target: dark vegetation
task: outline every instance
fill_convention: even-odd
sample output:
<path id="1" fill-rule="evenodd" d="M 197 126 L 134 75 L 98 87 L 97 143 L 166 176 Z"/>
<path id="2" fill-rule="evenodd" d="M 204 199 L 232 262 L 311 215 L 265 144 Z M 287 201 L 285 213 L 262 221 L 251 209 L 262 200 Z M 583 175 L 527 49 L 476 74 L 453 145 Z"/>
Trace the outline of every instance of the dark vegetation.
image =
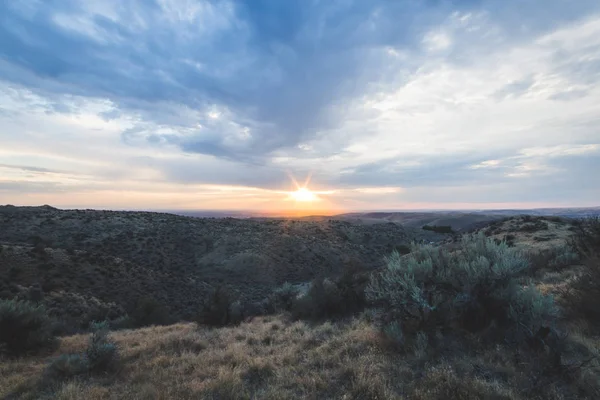
<path id="1" fill-rule="evenodd" d="M 3 230 L 0 256 L 4 299 L 0 301 L 0 347 L 9 367 L 0 367 L 0 377 L 8 376 L 9 398 L 129 398 L 225 398 L 229 399 L 278 398 L 555 399 L 599 398 L 600 394 L 600 368 L 598 348 L 600 285 L 600 219 L 574 221 L 569 241 L 561 245 L 523 250 L 521 238 L 566 222 L 535 218 L 513 218 L 483 229 L 480 233 L 451 238 L 442 244 L 408 244 L 406 232 L 399 229 L 394 240 L 391 226 L 384 229 L 385 249 L 396 249 L 379 263 L 372 260 L 374 233 L 346 227 L 342 230 L 333 222 L 297 226 L 293 221 L 263 223 L 277 228 L 269 234 L 283 235 L 275 246 L 256 225 L 226 219 L 209 223 L 222 234 L 202 232 L 203 240 L 184 250 L 173 238 L 161 243 L 135 232 L 141 217 L 134 213 L 135 225 L 120 213 L 104 221 L 132 241 L 144 243 L 128 260 L 124 251 L 116 258 L 107 251 L 89 253 L 90 243 L 104 241 L 97 232 L 82 230 L 81 248 L 62 248 L 67 236 L 34 233 L 24 242 L 6 240 L 15 234 Z M 313 255 L 300 259 L 320 260 L 311 267 L 301 264 L 297 272 L 288 264 L 268 264 L 287 252 L 292 244 Z M 311 235 L 324 228 L 332 249 L 312 248 Z M 143 264 L 142 249 L 151 252 L 160 247 L 163 265 Z M 254 242 L 253 235 L 262 237 L 265 247 L 242 244 L 242 239 Z M 84 331 L 86 335 L 58 338 L 60 350 L 56 351 L 57 335 Z M 159 224 L 161 217 L 177 225 L 180 218 L 154 214 Z M 71 216 L 57 214 L 50 225 L 57 225 Z M 96 213 L 85 217 L 85 225 L 98 223 Z M 196 324 L 170 325 L 185 319 Z M 172 254 L 175 258 L 170 271 L 166 266 Z M 193 268 L 178 263 L 182 260 L 193 262 Z M 207 260 L 219 271 L 210 273 Z M 249 287 L 249 282 L 258 283 L 259 290 Z M 226 271 L 231 279 L 219 279 Z M 29 369 L 21 365 L 32 359 Z M 154 325 L 150 328 L 117 331 Z M 74 322 L 72 332 L 65 326 Z"/>
<path id="2" fill-rule="evenodd" d="M 561 225 L 566 224 L 570 224 L 573 220 L 556 216 L 536 216 L 523 215 L 500 218 L 478 229 L 482 231 L 488 236 L 495 235 L 503 233 L 513 235 L 520 232 L 525 233 L 531 233 L 544 232 L 549 230 L 551 224 L 556 224 Z M 508 231 L 505 228 L 510 227 Z"/>
<path id="3" fill-rule="evenodd" d="M 542 295 L 532 285 L 524 286 L 517 281 L 530 266 L 528 261 L 522 254 L 503 243 L 498 244 L 482 235 L 463 238 L 459 247 L 451 251 L 431 246 L 417 246 L 410 255 L 404 257 L 394 254 L 389 258 L 387 268 L 373 280 L 367 289 L 367 296 L 378 309 L 378 322 L 383 332 L 401 344 L 421 341 L 423 346 L 445 335 L 465 331 L 491 335 L 501 339 L 528 342 L 546 337 L 557 312 L 551 297 Z"/>
<path id="4" fill-rule="evenodd" d="M 443 234 L 450 234 L 454 233 L 454 231 L 451 226 L 447 226 L 443 225 L 439 226 L 435 225 L 424 225 L 422 228 L 423 230 L 430 231 Z"/>
<path id="5" fill-rule="evenodd" d="M 206 298 L 217 289 L 229 293 L 232 302 L 239 301 L 237 312 L 245 318 L 269 310 L 268 299 L 274 289 L 286 283 L 299 284 L 324 276 L 339 276 L 349 263 L 356 262 L 372 270 L 382 266 L 382 255 L 409 245 L 410 237 L 404 228 L 396 224 L 360 225 L 334 220 L 312 221 L 277 220 L 202 219 L 155 213 L 78 210 L 63 211 L 48 207 L 0 207 L 0 299 L 16 298 L 43 304 L 65 334 L 86 331 L 91 321 L 108 320 L 112 327 L 131 327 L 195 320 L 206 305 Z"/>
<path id="6" fill-rule="evenodd" d="M 584 266 L 583 272 L 577 277 L 567 289 L 565 295 L 566 302 L 569 306 L 569 312 L 574 315 L 578 315 L 588 320 L 596 329 L 600 328 L 600 218 L 591 218 L 584 220 L 578 221 L 575 226 L 574 235 L 571 240 L 571 245 L 581 258 Z"/>
<path id="7" fill-rule="evenodd" d="M 201 303 L 198 315 L 195 320 L 200 324 L 211 326 L 223 326 L 237 324 L 241 321 L 243 316 L 240 303 L 234 300 L 231 293 L 226 287 L 219 285 L 208 293 Z"/>
<path id="8" fill-rule="evenodd" d="M 523 232 L 536 232 L 549 229 L 547 223 L 541 220 L 535 220 L 535 222 L 530 222 L 525 224 L 521 226 L 520 231 Z"/>
<path id="9" fill-rule="evenodd" d="M 92 323 L 91 328 L 92 333 L 89 337 L 88 346 L 83 353 L 78 353 L 64 354 L 53 359 L 46 368 L 46 376 L 51 382 L 65 380 L 84 375 L 94 375 L 110 373 L 116 371 L 119 366 L 119 354 L 117 344 L 109 338 L 108 324 L 105 322 L 100 323 Z"/>
<path id="10" fill-rule="evenodd" d="M 43 306 L 36 305 L 25 301 L 13 300 L 0 300 L 0 354 L 3 353 L 13 356 L 19 356 L 27 354 L 49 347 L 54 343 L 53 326 L 53 322 L 48 316 Z"/>
<path id="11" fill-rule="evenodd" d="M 131 313 L 131 317 L 115 321 L 115 325 L 120 323 L 123 327 L 140 327 L 152 325 L 167 325 L 175 321 L 170 316 L 167 308 L 152 297 L 148 296 L 144 296 L 139 299 L 135 307 Z"/>
<path id="12" fill-rule="evenodd" d="M 321 320 L 337 318 L 350 315 L 364 309 L 367 304 L 365 296 L 365 288 L 368 282 L 368 276 L 365 272 L 358 269 L 350 269 L 337 279 L 333 279 L 323 278 L 314 280 L 306 293 L 296 295 L 289 304 L 289 310 L 294 318 L 299 319 Z"/>

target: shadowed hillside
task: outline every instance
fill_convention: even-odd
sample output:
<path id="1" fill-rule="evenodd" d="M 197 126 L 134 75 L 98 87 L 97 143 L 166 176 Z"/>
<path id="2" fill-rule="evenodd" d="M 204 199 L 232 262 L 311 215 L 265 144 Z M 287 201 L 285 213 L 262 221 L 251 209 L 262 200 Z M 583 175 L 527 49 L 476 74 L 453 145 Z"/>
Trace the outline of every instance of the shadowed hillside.
<path id="1" fill-rule="evenodd" d="M 370 226 L 335 220 L 320 221 L 221 219 L 203 219 L 156 213 L 95 211 L 87 210 L 62 211 L 49 207 L 8 207 L 0 207 L 0 240 L 3 250 L 0 254 L 0 296 L 6 298 L 33 290 L 41 291 L 45 300 L 51 302 L 66 298 L 84 298 L 86 302 L 105 304 L 99 310 L 111 309 L 111 315 L 122 310 L 131 313 L 141 299 L 147 296 L 170 310 L 169 314 L 176 319 L 193 317 L 201 299 L 210 287 L 225 285 L 246 303 L 261 300 L 284 282 L 303 283 L 319 276 L 333 276 L 342 272 L 349 264 L 370 270 L 382 266 L 384 256 L 400 246 L 406 246 L 412 239 L 406 229 L 393 223 Z"/>

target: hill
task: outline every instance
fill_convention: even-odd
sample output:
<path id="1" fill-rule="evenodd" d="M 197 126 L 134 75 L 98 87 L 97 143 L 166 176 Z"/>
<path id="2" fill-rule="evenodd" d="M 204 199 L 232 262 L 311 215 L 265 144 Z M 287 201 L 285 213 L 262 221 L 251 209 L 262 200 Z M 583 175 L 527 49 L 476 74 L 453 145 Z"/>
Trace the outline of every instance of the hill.
<path id="1" fill-rule="evenodd" d="M 343 220 L 369 224 L 385 222 L 393 222 L 407 227 L 419 229 L 425 225 L 444 226 L 450 226 L 454 231 L 461 232 L 465 232 L 487 224 L 502 218 L 502 216 L 494 213 L 475 213 L 453 212 L 372 212 L 368 213 L 363 213 L 343 214 L 339 216 Z"/>
<path id="2" fill-rule="evenodd" d="M 161 213 L 78 210 L 60 210 L 49 207 L 0 207 L 0 297 L 8 298 L 34 290 L 40 291 L 50 309 L 56 309 L 55 304 L 80 298 L 74 303 L 99 305 L 82 317 L 84 311 L 73 308 L 67 319 L 81 318 L 84 324 L 93 317 L 110 310 L 111 317 L 134 312 L 138 302 L 149 296 L 156 302 L 168 309 L 168 314 L 176 320 L 193 318 L 201 300 L 213 286 L 224 285 L 246 304 L 259 302 L 284 283 L 304 283 L 318 276 L 334 276 L 341 273 L 349 264 L 366 269 L 375 269 L 383 265 L 383 256 L 400 246 L 407 246 L 415 236 L 402 226 L 391 223 L 371 226 L 330 219 L 318 221 L 301 221 L 282 219 L 232 219 L 194 218 Z"/>
<path id="3" fill-rule="evenodd" d="M 567 218 L 536 216 L 505 216 L 477 229 L 474 235 L 442 234 L 406 227 L 377 215 L 378 223 L 351 222 L 327 218 L 293 219 L 202 219 L 159 213 L 59 210 L 48 207 L 28 208 L 2 207 L 0 215 L 0 399 L 297 399 L 478 399 L 535 400 L 596 399 L 600 394 L 600 341 L 598 319 L 600 220 L 580 224 Z M 413 240 L 428 242 L 407 246 Z M 228 318 L 235 312 L 244 318 Z"/>
<path id="4" fill-rule="evenodd" d="M 568 219 L 573 219 L 600 216 L 600 207 L 590 207 L 588 208 L 555 208 L 520 210 L 494 210 L 472 211 L 451 211 L 389 212 L 361 212 L 336 215 L 338 219 L 366 224 L 395 222 L 409 228 L 420 228 L 426 225 L 433 226 L 449 226 L 456 232 L 467 232 L 479 230 L 494 222 L 520 216 L 553 217 Z"/>

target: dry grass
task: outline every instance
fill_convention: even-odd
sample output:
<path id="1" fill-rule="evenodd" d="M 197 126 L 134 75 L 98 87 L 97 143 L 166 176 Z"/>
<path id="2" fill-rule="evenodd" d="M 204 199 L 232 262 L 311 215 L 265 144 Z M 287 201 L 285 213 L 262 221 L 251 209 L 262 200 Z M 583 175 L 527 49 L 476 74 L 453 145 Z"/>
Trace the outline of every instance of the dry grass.
<path id="1" fill-rule="evenodd" d="M 491 237 L 500 240 L 505 240 L 508 234 L 515 246 L 527 250 L 542 250 L 564 245 L 565 241 L 573 235 L 572 228 L 572 223 L 567 220 L 562 220 L 553 218 L 535 217 L 530 218 L 524 217 L 515 217 L 499 221 L 489 227 L 482 229 Z M 534 228 L 530 230 L 526 229 L 537 225 L 544 227 L 544 229 L 538 229 Z"/>
<path id="2" fill-rule="evenodd" d="M 45 366 L 56 355 L 83 351 L 87 342 L 86 334 L 62 338 L 60 347 L 53 355 L 17 360 L 6 360 L 0 364 L 0 398 L 42 399 L 46 398 L 69 399 L 296 399 L 400 399 L 404 398 L 427 399 L 571 399 L 574 391 L 563 388 L 561 383 L 549 383 L 537 388 L 531 382 L 531 365 L 515 363 L 513 350 L 502 346 L 491 349 L 480 346 L 474 338 L 463 338 L 473 344 L 459 351 L 451 341 L 442 353 L 401 354 L 393 349 L 366 320 L 359 318 L 344 322 L 309 325 L 304 322 L 292 322 L 283 317 L 260 317 L 236 327 L 214 329 L 198 328 L 193 323 L 115 332 L 111 335 L 121 349 L 122 367 L 116 375 L 88 377 L 62 382 L 49 382 L 44 377 Z M 590 349 L 599 344 L 597 340 L 579 336 L 572 352 L 574 358 L 588 356 Z M 581 375 L 575 386 L 597 384 L 597 374 Z"/>

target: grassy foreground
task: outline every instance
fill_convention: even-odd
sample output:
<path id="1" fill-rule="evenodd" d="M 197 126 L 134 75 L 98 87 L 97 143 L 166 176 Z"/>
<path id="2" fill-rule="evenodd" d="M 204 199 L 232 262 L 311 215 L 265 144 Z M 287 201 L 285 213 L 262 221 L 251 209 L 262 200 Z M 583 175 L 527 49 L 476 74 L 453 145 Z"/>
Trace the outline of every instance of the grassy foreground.
<path id="1" fill-rule="evenodd" d="M 110 374 L 74 379 L 61 382 L 45 377 L 45 368 L 57 355 L 84 351 L 88 334 L 61 338 L 59 347 L 51 354 L 15 360 L 4 360 L 0 365 L 0 397 L 31 399 L 260 399 L 497 399 L 570 399 L 579 390 L 581 398 L 590 397 L 599 377 L 592 372 L 579 374 L 567 391 L 560 380 L 553 382 L 545 380 L 532 384 L 533 376 L 539 368 L 527 359 L 517 360 L 515 350 L 500 345 L 492 349 L 486 346 L 479 346 L 475 337 L 466 337 L 461 340 L 470 341 L 469 351 L 458 342 L 449 344 L 442 353 L 421 352 L 403 353 L 394 350 L 391 344 L 363 317 L 333 323 L 329 322 L 313 325 L 300 321 L 293 322 L 283 316 L 259 317 L 235 327 L 198 328 L 194 323 L 120 331 L 111 334 L 121 351 L 120 369 Z M 600 339 L 587 337 L 575 332 L 582 327 L 572 326 L 571 356 L 576 358 L 600 348 Z"/>

